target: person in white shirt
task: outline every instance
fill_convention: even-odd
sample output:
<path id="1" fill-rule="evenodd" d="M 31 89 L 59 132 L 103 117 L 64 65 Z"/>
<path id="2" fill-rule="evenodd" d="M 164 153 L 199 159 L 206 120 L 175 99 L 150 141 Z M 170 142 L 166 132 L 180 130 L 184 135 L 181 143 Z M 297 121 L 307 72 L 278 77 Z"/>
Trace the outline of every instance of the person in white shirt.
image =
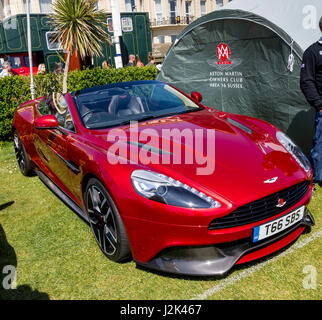
<path id="1" fill-rule="evenodd" d="M 4 61 L 2 65 L 2 72 L 0 74 L 0 78 L 3 78 L 7 76 L 11 76 L 11 72 L 10 74 L 11 68 L 11 63 L 8 61 Z"/>

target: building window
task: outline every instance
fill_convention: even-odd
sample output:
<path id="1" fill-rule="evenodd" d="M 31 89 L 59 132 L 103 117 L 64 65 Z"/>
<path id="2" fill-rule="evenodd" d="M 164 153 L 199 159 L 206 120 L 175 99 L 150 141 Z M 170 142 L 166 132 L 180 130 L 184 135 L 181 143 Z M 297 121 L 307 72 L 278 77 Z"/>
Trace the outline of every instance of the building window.
<path id="1" fill-rule="evenodd" d="M 177 35 L 171 35 L 171 43 L 174 43 L 176 40 L 177 39 Z"/>
<path id="2" fill-rule="evenodd" d="M 155 0 L 154 3 L 155 7 L 155 11 L 156 25 L 161 25 L 162 23 L 162 7 L 161 0 Z"/>
<path id="3" fill-rule="evenodd" d="M 0 19 L 1 21 L 4 17 L 4 7 L 3 0 L 0 0 Z"/>
<path id="4" fill-rule="evenodd" d="M 47 46 L 48 50 L 53 50 L 57 51 L 58 50 L 62 50 L 61 44 L 60 42 L 56 40 L 57 34 L 57 32 L 51 31 L 47 32 L 46 33 L 46 38 Z"/>
<path id="5" fill-rule="evenodd" d="M 23 0 L 24 12 L 25 13 L 27 13 L 27 4 L 26 0 Z M 29 5 L 29 9 L 30 11 L 28 12 L 33 13 L 33 8 L 31 4 L 31 0 L 30 2 Z M 9 5 L 10 7 L 10 2 Z M 10 11 L 11 13 L 11 8 Z"/>
<path id="6" fill-rule="evenodd" d="M 11 67 L 15 69 L 20 68 L 22 67 L 21 60 L 21 59 L 18 55 L 17 57 L 15 56 L 16 57 L 12 57 L 10 58 L 11 66 Z"/>
<path id="7" fill-rule="evenodd" d="M 200 1 L 200 8 L 201 16 L 203 16 L 207 13 L 206 8 L 206 1 Z"/>
<path id="8" fill-rule="evenodd" d="M 169 8 L 170 20 L 170 24 L 176 24 L 176 15 L 177 17 L 176 10 L 176 0 L 169 0 Z"/>
<path id="9" fill-rule="evenodd" d="M 131 0 L 125 0 L 125 11 L 128 12 L 132 12 L 132 7 Z"/>
<path id="10" fill-rule="evenodd" d="M 186 19 L 186 23 L 189 24 L 191 21 L 190 22 L 191 18 L 191 1 L 186 1 L 185 4 Z"/>
<path id="11" fill-rule="evenodd" d="M 163 36 L 159 36 L 157 37 L 159 45 L 160 44 L 164 44 L 165 42 L 165 36 L 161 35 Z"/>
<path id="12" fill-rule="evenodd" d="M 126 12 L 131 12 L 135 11 L 135 0 L 125 0 L 125 6 Z"/>
<path id="13" fill-rule="evenodd" d="M 108 32 L 113 32 L 113 23 L 112 18 L 107 18 L 107 26 Z"/>
<path id="14" fill-rule="evenodd" d="M 123 17 L 125 18 L 121 18 L 121 24 L 123 33 L 124 32 L 132 32 L 133 30 L 132 18 L 130 17 Z"/>
<path id="15" fill-rule="evenodd" d="M 11 16 L 11 7 L 9 2 L 7 1 L 9 0 L 1 0 L 0 3 L 0 7 L 1 11 L 0 16 L 1 14 L 2 18 L 7 18 L 5 17 Z"/>
<path id="16" fill-rule="evenodd" d="M 43 13 L 51 13 L 52 11 L 52 0 L 39 0 L 40 12 Z"/>
<path id="17" fill-rule="evenodd" d="M 216 0 L 216 6 L 219 7 L 223 6 L 223 0 Z"/>

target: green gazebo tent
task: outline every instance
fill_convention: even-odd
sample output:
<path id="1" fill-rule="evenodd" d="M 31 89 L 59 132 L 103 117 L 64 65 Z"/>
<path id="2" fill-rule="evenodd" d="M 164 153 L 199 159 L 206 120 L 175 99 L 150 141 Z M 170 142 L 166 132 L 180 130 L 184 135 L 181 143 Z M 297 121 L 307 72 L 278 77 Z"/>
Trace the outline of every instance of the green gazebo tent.
<path id="1" fill-rule="evenodd" d="M 301 60 L 303 53 L 303 48 L 287 33 L 277 25 L 264 17 L 248 11 L 233 9 L 225 9 L 212 12 L 191 23 L 179 36 L 168 52 L 162 66 L 158 79 L 172 84 L 185 92 L 199 91 L 203 97 L 203 103 L 208 106 L 228 112 L 252 116 L 270 122 L 288 134 L 307 154 L 311 148 L 314 131 L 314 110 L 307 103 L 300 89 L 299 82 Z"/>

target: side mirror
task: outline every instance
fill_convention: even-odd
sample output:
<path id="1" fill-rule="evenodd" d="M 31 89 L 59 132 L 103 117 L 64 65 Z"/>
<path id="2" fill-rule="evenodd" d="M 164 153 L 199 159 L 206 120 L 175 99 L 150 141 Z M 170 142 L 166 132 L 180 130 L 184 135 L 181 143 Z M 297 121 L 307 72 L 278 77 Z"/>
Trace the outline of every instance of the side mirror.
<path id="1" fill-rule="evenodd" d="M 35 120 L 35 128 L 38 129 L 56 129 L 59 127 L 58 122 L 55 116 L 53 115 L 43 115 Z"/>
<path id="2" fill-rule="evenodd" d="M 191 97 L 198 102 L 201 102 L 203 98 L 202 97 L 201 93 L 196 91 L 195 91 L 191 93 Z"/>

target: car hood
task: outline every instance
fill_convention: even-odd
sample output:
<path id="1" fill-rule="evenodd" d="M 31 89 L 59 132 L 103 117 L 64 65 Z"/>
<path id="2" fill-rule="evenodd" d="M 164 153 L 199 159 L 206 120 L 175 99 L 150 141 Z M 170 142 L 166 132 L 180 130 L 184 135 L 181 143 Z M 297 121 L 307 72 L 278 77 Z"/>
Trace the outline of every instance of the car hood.
<path id="1" fill-rule="evenodd" d="M 92 132 L 91 136 L 95 135 L 102 142 L 111 141 L 105 147 L 112 151 L 111 146 L 117 141 L 127 145 L 127 153 L 120 153 L 134 164 L 139 159 L 140 167 L 149 170 L 160 172 L 201 190 L 224 198 L 237 206 L 247 203 L 290 186 L 309 177 L 276 139 L 276 129 L 269 124 L 257 119 L 225 113 L 212 109 L 207 108 L 200 111 L 142 122 L 113 129 Z"/>

